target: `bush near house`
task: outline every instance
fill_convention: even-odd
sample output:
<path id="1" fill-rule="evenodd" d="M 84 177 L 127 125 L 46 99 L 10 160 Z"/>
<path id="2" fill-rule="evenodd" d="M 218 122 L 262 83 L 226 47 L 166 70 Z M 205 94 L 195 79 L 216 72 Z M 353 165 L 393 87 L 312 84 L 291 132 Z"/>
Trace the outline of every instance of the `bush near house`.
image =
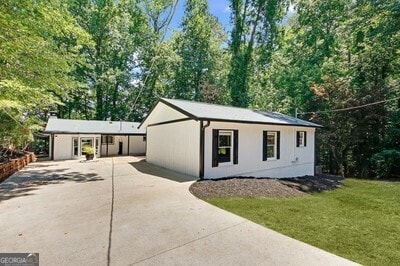
<path id="1" fill-rule="evenodd" d="M 400 177 L 400 150 L 397 150 L 392 149 L 388 150 L 383 150 L 383 151 L 376 154 L 372 157 L 373 168 L 373 172 L 374 172 L 377 178 L 379 178 Z"/>

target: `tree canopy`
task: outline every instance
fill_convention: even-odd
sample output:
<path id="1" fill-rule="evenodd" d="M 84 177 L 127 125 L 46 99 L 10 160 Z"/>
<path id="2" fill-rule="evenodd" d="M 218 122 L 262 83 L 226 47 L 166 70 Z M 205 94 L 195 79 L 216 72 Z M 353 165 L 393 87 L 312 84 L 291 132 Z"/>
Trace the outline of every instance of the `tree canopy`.
<path id="1" fill-rule="evenodd" d="M 359 1 L 325 0 L 230 0 L 231 28 L 227 31 L 210 11 L 207 0 L 186 0 L 179 28 L 172 30 L 170 22 L 176 14 L 177 2 L 173 0 L 74 0 L 60 1 L 5 0 L 0 7 L 0 144 L 23 148 L 32 138 L 32 133 L 40 129 L 46 120 L 48 111 L 57 111 L 60 117 L 84 119 L 142 120 L 160 96 L 276 111 L 293 115 L 297 109 L 300 118 L 319 123 L 326 127 L 318 132 L 317 162 L 327 172 L 349 176 L 369 177 L 374 176 L 383 177 L 399 171 L 397 163 L 400 158 L 400 91 L 399 87 L 400 15 L 400 2 L 395 0 Z"/>

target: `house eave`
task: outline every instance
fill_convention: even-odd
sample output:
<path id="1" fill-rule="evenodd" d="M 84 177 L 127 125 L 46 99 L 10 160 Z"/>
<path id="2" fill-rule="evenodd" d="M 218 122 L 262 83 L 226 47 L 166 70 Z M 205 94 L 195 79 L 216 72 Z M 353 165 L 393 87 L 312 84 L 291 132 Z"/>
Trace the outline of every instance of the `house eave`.
<path id="1" fill-rule="evenodd" d="M 192 114 L 173 104 L 162 98 L 159 98 L 158 102 L 153 107 L 149 112 L 147 116 L 138 127 L 139 129 L 143 125 L 149 116 L 155 108 L 160 102 L 177 111 L 187 116 L 188 118 L 184 120 L 189 120 L 191 119 L 197 121 L 201 120 L 205 120 L 217 122 L 237 123 L 250 124 L 273 125 L 280 126 L 287 126 L 302 127 L 319 128 L 323 128 L 323 126 L 316 124 L 312 123 L 312 125 L 291 123 L 275 123 L 271 122 L 255 121 L 244 120 L 230 119 L 221 119 L 209 117 L 199 117 Z"/>
<path id="2" fill-rule="evenodd" d="M 122 133 L 104 132 L 78 132 L 60 131 L 43 131 L 43 134 L 80 134 L 84 134 L 89 135 L 87 134 L 98 135 L 113 135 L 126 136 L 130 135 L 131 136 L 144 136 L 147 134 L 143 133 Z"/>
<path id="3" fill-rule="evenodd" d="M 208 120 L 214 122 L 222 122 L 233 123 L 252 124 L 270 125 L 283 126 L 303 127 L 319 128 L 323 128 L 323 126 L 315 124 L 315 125 L 294 124 L 288 123 L 276 123 L 257 121 L 240 120 L 232 119 L 222 119 L 203 117 L 199 117 L 198 120 Z"/>

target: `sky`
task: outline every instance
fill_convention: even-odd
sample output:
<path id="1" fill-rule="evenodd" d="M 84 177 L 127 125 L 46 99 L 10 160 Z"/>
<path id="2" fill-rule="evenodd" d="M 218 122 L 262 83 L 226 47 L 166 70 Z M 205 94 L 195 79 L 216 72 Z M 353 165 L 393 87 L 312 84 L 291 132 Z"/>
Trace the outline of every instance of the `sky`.
<path id="1" fill-rule="evenodd" d="M 233 26 L 230 23 L 230 17 L 231 13 L 230 8 L 230 1 L 226 0 L 208 0 L 209 7 L 210 13 L 217 17 L 219 21 L 226 31 L 229 32 Z M 185 5 L 187 0 L 178 0 L 178 4 L 174 15 L 171 21 L 169 29 L 169 33 L 166 37 L 170 37 L 171 31 L 174 30 L 179 29 L 180 24 L 182 18 L 184 14 Z M 294 6 L 292 3 L 289 7 L 288 12 L 282 23 L 286 22 L 288 17 L 292 16 L 294 13 Z"/>
<path id="2" fill-rule="evenodd" d="M 210 13 L 217 17 L 219 21 L 223 26 L 226 30 L 230 30 L 231 26 L 229 25 L 230 23 L 230 14 L 229 1 L 225 0 L 208 0 Z M 181 22 L 181 20 L 184 14 L 184 11 L 186 0 L 178 0 L 178 3 L 176 11 L 172 20 L 171 21 L 170 28 L 173 29 L 178 29 Z"/>

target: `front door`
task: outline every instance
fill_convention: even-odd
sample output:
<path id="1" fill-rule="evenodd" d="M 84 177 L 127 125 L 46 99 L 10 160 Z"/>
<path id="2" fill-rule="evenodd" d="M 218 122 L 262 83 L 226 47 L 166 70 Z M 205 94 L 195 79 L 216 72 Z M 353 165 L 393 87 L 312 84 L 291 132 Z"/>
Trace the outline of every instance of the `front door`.
<path id="1" fill-rule="evenodd" d="M 87 154 L 84 151 L 84 147 L 87 146 L 94 147 L 93 144 L 93 138 L 81 138 L 81 156 L 85 156 Z"/>

